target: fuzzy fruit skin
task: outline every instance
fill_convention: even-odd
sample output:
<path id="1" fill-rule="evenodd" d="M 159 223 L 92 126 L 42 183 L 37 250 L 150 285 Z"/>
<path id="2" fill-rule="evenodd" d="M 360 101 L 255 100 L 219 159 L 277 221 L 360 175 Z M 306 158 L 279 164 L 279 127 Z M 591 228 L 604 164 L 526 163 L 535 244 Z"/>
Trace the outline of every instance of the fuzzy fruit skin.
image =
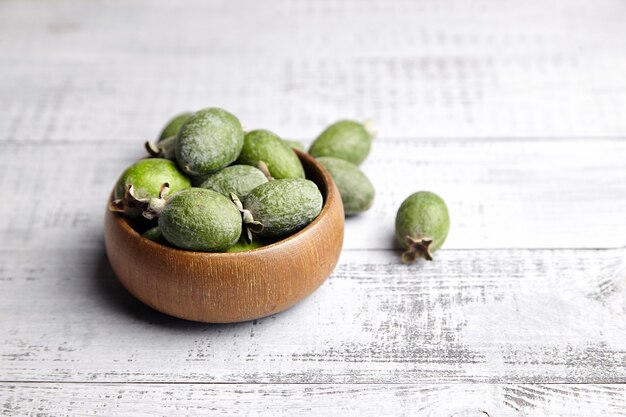
<path id="1" fill-rule="evenodd" d="M 257 239 L 254 239 L 250 242 L 247 241 L 243 235 L 242 235 L 238 242 L 234 245 L 226 250 L 226 252 L 233 253 L 246 251 L 259 248 L 265 245 Z"/>
<path id="2" fill-rule="evenodd" d="M 234 204 L 227 198 L 216 192 L 200 188 L 191 188 L 176 193 L 169 197 L 165 206 L 159 217 L 158 225 L 163 235 L 168 242 L 179 248 L 197 251 L 216 252 L 224 251 L 235 244 L 240 237 L 242 228 L 241 214 Z"/>
<path id="3" fill-rule="evenodd" d="M 357 166 L 350 162 L 338 158 L 330 157 L 320 157 L 316 159 L 329 171 L 339 190 L 346 215 L 356 214 L 366 211 L 372 206 L 375 196 L 375 190 L 372 184 L 366 175 Z"/>
<path id="4" fill-rule="evenodd" d="M 192 114 L 187 112 L 183 113 L 177 115 L 168 121 L 168 122 L 161 132 L 158 141 L 159 142 L 167 138 L 177 135 L 179 131 L 182 126 Z"/>
<path id="5" fill-rule="evenodd" d="M 263 229 L 256 234 L 261 236 L 274 237 L 287 236 L 303 228 L 320 214 L 323 203 L 323 198 L 316 184 L 309 180 L 303 179 L 282 179 L 270 181 L 253 189 L 243 201 L 243 207 L 249 211 L 254 219 L 263 225 Z"/>
<path id="6" fill-rule="evenodd" d="M 444 201 L 437 195 L 431 192 L 421 191 L 413 194 L 406 198 L 398 210 L 395 224 L 397 240 L 403 248 L 407 249 L 407 245 L 404 239 L 408 236 L 413 237 L 427 237 L 433 240 L 429 247 L 430 252 L 434 252 L 440 248 L 445 241 L 449 231 L 450 223 L 448 210 Z"/>
<path id="7" fill-rule="evenodd" d="M 244 133 L 240 122 L 234 115 L 220 108 L 208 108 L 199 111 L 188 118 L 181 128 L 176 137 L 175 152 L 178 164 L 187 174 L 195 176 L 211 173 L 229 165 L 237 159 L 241 151 L 243 144 Z"/>
<path id="8" fill-rule="evenodd" d="M 245 135 L 244 144 L 239 159 L 238 163 L 257 167 L 260 160 L 266 164 L 271 175 L 274 179 L 297 178 L 305 178 L 304 169 L 299 159 L 293 150 L 280 138 L 272 132 L 267 130 L 253 130 Z"/>
<path id="9" fill-rule="evenodd" d="M 200 186 L 201 188 L 210 189 L 230 198 L 231 191 L 240 198 L 245 197 L 248 193 L 258 186 L 269 181 L 263 173 L 263 172 L 256 168 L 248 165 L 232 165 L 208 176 Z"/>
<path id="10" fill-rule="evenodd" d="M 331 125 L 327 128 L 318 136 L 309 149 L 309 154 L 317 158 L 324 156 L 328 156 L 346 160 L 358 166 L 364 161 L 369 154 L 373 137 L 366 129 L 363 124 L 355 121 L 347 120 L 342 120 Z"/>
<path id="11" fill-rule="evenodd" d="M 139 198 L 158 197 L 161 187 L 164 183 L 168 183 L 170 188 L 170 193 L 185 189 L 190 188 L 191 184 L 189 179 L 184 173 L 180 171 L 176 164 L 171 160 L 159 158 L 142 159 L 126 169 L 116 183 L 114 194 L 114 200 L 123 198 L 126 190 L 127 185 L 133 185 L 135 196 Z"/>

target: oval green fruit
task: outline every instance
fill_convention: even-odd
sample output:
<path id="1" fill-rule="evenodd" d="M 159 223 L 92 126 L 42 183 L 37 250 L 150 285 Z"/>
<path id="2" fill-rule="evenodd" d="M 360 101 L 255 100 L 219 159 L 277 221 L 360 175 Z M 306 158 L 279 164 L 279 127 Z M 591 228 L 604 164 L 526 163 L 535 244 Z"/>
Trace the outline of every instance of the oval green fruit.
<path id="1" fill-rule="evenodd" d="M 179 165 L 187 174 L 195 176 L 214 172 L 234 162 L 241 152 L 244 134 L 240 122 L 234 115 L 220 108 L 209 108 L 199 111 L 189 117 L 180 129 L 176 137 L 175 150 L 176 159 Z"/>
<path id="2" fill-rule="evenodd" d="M 245 211 L 248 211 L 254 221 L 260 223 L 260 230 L 249 225 L 251 230 L 261 236 L 278 237 L 289 235 L 303 228 L 320 214 L 323 203 L 323 198 L 316 184 L 309 180 L 303 179 L 280 179 L 267 182 L 257 187 L 248 194 L 243 201 L 244 217 L 246 217 Z"/>
<path id="3" fill-rule="evenodd" d="M 183 173 L 182 173 L 174 162 L 166 159 L 156 158 L 143 159 L 135 163 L 125 170 L 116 183 L 114 194 L 114 199 L 118 199 L 123 198 L 128 186 L 132 185 L 134 189 L 134 195 L 138 198 L 154 198 L 158 197 L 162 186 L 165 182 L 169 184 L 170 192 L 173 192 L 192 187 L 189 178 Z"/>
<path id="4" fill-rule="evenodd" d="M 140 160 L 125 170 L 115 185 L 113 199 L 109 206 L 110 210 L 122 213 L 132 218 L 140 216 L 148 207 L 151 200 L 160 198 L 162 192 L 174 192 L 192 187 L 189 179 L 178 168 L 174 162 L 166 159 L 153 158 Z M 168 185 L 167 189 L 162 186 Z"/>
<path id="5" fill-rule="evenodd" d="M 403 262 L 410 263 L 421 257 L 432 261 L 432 253 L 438 250 L 444 243 L 448 234 L 450 223 L 448 210 L 444 201 L 437 195 L 431 192 L 423 191 L 412 194 L 404 200 L 397 213 L 395 226 L 396 230 L 396 237 L 401 246 L 406 250 L 402 256 Z"/>
<path id="6" fill-rule="evenodd" d="M 165 239 L 178 248 L 198 251 L 217 252 L 224 251 L 235 244 L 241 236 L 242 224 L 241 214 L 232 201 L 217 192 L 200 188 L 191 188 L 171 195 L 160 214 L 158 224 Z"/>
<path id="7" fill-rule="evenodd" d="M 238 242 L 234 245 L 227 249 L 226 252 L 233 253 L 246 251 L 259 248 L 263 246 L 263 243 L 259 239 L 255 238 L 248 242 L 243 233 Z"/>
<path id="8" fill-rule="evenodd" d="M 366 175 L 357 166 L 350 162 L 340 159 L 332 157 L 320 157 L 316 159 L 329 171 L 335 182 L 340 193 L 346 215 L 361 213 L 367 210 L 372 206 L 375 195 L 374 187 Z"/>
<path id="9" fill-rule="evenodd" d="M 239 163 L 252 166 L 257 167 L 261 160 L 265 163 L 271 175 L 274 179 L 297 178 L 304 178 L 305 175 L 303 167 L 298 157 L 293 150 L 274 133 L 267 130 L 253 130 L 245 135 L 244 144 L 239 159 Z"/>
<path id="10" fill-rule="evenodd" d="M 168 121 L 168 122 L 161 132 L 158 141 L 160 142 L 167 138 L 176 136 L 182 126 L 193 113 L 186 112 L 177 115 Z"/>
<path id="11" fill-rule="evenodd" d="M 370 151 L 373 135 L 367 125 L 355 121 L 347 120 L 343 120 L 335 123 L 328 127 L 318 136 L 309 149 L 309 154 L 316 157 L 328 156 L 346 160 L 356 165 L 360 165 L 366 158 Z"/>
<path id="12" fill-rule="evenodd" d="M 264 173 L 257 168 L 247 165 L 231 165 L 215 173 L 209 175 L 200 186 L 201 188 L 210 189 L 230 198 L 230 193 L 236 194 L 239 198 L 243 198 L 251 191 L 258 186 L 269 181 Z"/>

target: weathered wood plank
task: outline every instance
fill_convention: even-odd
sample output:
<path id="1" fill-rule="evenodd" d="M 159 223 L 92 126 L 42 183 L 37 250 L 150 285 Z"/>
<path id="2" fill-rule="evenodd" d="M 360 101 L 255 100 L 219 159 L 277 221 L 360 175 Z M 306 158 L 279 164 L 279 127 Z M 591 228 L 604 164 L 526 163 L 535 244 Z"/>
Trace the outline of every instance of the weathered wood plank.
<path id="1" fill-rule="evenodd" d="M 440 251 L 435 262 L 403 266 L 394 251 L 345 251 L 338 267 L 321 289 L 295 308 L 270 318 L 234 325 L 209 325 L 187 322 L 161 315 L 134 300 L 114 279 L 102 249 L 72 249 L 2 251 L 0 275 L 3 297 L 0 307 L 1 378 L 6 381 L 191 382 L 322 383 L 497 382 L 626 383 L 626 250 L 518 250 Z"/>
<path id="2" fill-rule="evenodd" d="M 626 382 L 626 249 L 590 250 L 624 245 L 626 201 L 625 144 L 605 138 L 626 136 L 624 4 L 609 0 L 506 3 L 492 0 L 477 5 L 455 0 L 444 3 L 399 1 L 218 2 L 130 1 L 123 3 L 0 1 L 0 294 L 0 371 L 2 414 L 86 414 L 122 415 L 158 412 L 191 414 L 228 413 L 229 402 L 239 402 L 240 412 L 312 415 L 448 414 L 453 415 L 620 415 L 624 409 L 624 386 L 554 385 L 337 385 L 345 383 L 480 382 Z M 183 322 L 158 314 L 135 301 L 114 281 L 100 245 L 102 202 L 120 171 L 140 154 L 138 143 L 152 137 L 173 112 L 219 104 L 237 113 L 248 127 L 268 127 L 285 136 L 309 139 L 337 117 L 376 117 L 382 137 L 364 168 L 380 191 L 373 211 L 347 222 L 346 253 L 331 280 L 308 300 L 288 312 L 259 321 L 230 326 L 213 326 Z M 425 188 L 444 194 L 454 219 L 451 238 L 435 263 L 404 267 L 390 249 L 394 209 L 410 191 Z M 194 385 L 190 382 L 297 383 L 293 385 Z M 594 137 L 594 142 L 525 140 L 546 137 Z M 503 250 L 497 248 L 565 248 L 586 250 Z M 178 382 L 183 384 L 103 384 L 109 382 Z M 440 139 L 490 136 L 498 140 Z"/>
<path id="3" fill-rule="evenodd" d="M 371 416 L 450 416 L 483 417 L 551 416 L 586 417 L 590 415 L 621 416 L 626 408 L 626 385 L 496 385 L 474 384 L 442 385 L 315 385 L 299 384 L 295 385 L 163 384 L 156 385 L 138 384 L 0 384 L 3 415 L 74 416 L 88 414 L 92 416 L 152 416 L 156 415 L 217 416 L 329 416 L 333 415 L 366 417 Z"/>
<path id="4" fill-rule="evenodd" d="M 462 0 L 441 1 L 308 1 L 304 2 L 272 1 L 185 2 L 184 7 L 175 1 L 126 1 L 122 3 L 12 0 L 0 3 L 0 139 L 99 141 L 106 137 L 143 138 L 153 137 L 164 121 L 176 112 L 217 104 L 236 112 L 249 127 L 267 127 L 285 135 L 306 138 L 315 136 L 324 126 L 339 117 L 377 118 L 382 134 L 389 137 L 528 136 L 601 136 L 626 134 L 626 98 L 623 75 L 626 71 L 625 4 L 613 0 L 533 1 L 517 2 L 483 1 L 479 7 Z"/>
<path id="5" fill-rule="evenodd" d="M 373 208 L 365 214 L 347 219 L 345 249 L 392 249 L 395 213 L 403 199 L 412 192 L 425 189 L 437 192 L 447 200 L 451 212 L 452 228 L 445 249 L 503 248 L 575 248 L 618 247 L 626 245 L 626 222 L 622 221 L 626 208 L 626 141 L 584 141 L 519 141 L 457 140 L 442 141 L 380 139 L 362 169 L 371 177 L 378 193 Z M 0 248 L 45 248 L 50 246 L 79 247 L 99 245 L 105 201 L 114 183 L 125 167 L 143 155 L 141 142 L 112 141 L 100 143 L 38 144 L 0 144 L 0 187 L 4 192 L 0 212 Z"/>

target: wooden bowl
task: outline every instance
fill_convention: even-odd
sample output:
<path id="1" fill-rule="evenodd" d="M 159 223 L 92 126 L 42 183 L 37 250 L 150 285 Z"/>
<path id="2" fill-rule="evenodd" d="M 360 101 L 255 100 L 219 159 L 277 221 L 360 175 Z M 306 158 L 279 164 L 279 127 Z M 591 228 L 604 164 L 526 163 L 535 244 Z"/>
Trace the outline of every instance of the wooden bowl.
<path id="1" fill-rule="evenodd" d="M 307 177 L 317 184 L 324 198 L 324 206 L 318 217 L 310 224 L 299 232 L 276 243 L 258 249 L 237 253 L 209 253 L 181 250 L 161 245 L 144 238 L 119 214 L 106 210 L 104 232 L 107 255 L 114 272 L 126 289 L 142 302 L 159 311 L 180 318 L 202 322 L 225 323 L 245 321 L 263 317 L 289 308 L 317 289 L 328 277 L 337 263 L 343 243 L 344 213 L 340 195 L 329 173 L 313 158 L 305 153 L 296 151 L 305 169 Z"/>

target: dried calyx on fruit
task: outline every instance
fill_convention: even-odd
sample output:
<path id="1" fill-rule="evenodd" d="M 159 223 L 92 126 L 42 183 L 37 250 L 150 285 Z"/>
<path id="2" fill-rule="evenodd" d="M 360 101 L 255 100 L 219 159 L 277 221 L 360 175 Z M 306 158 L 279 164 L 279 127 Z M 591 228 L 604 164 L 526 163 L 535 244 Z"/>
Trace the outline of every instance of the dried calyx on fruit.
<path id="1" fill-rule="evenodd" d="M 114 189 L 113 198 L 109 206 L 112 211 L 121 212 L 131 218 L 141 216 L 152 199 L 161 199 L 166 195 L 183 189 L 190 188 L 191 184 L 189 178 L 182 173 L 173 161 L 159 158 L 141 160 L 127 168 L 118 180 Z M 167 184 L 165 191 L 163 184 Z"/>
<path id="2" fill-rule="evenodd" d="M 432 260 L 432 254 L 442 246 L 448 234 L 450 223 L 448 210 L 444 201 L 437 195 L 431 192 L 422 191 L 413 194 L 404 200 L 397 213 L 396 220 L 396 239 L 405 250 L 402 256 L 403 263 L 411 263 L 420 258 Z"/>
<path id="3" fill-rule="evenodd" d="M 242 202 L 235 193 L 230 193 L 230 198 L 242 215 L 242 221 L 245 228 L 245 236 L 248 242 L 253 242 L 253 233 L 258 233 L 262 232 L 264 227 L 262 223 L 254 219 L 250 211 L 244 208 Z"/>
<path id="4" fill-rule="evenodd" d="M 162 210 L 164 206 L 170 190 L 168 183 L 163 183 L 157 197 L 137 197 L 133 184 L 127 185 L 123 198 L 111 201 L 109 205 L 109 210 L 116 212 L 120 212 L 130 217 L 137 217 L 142 216 L 150 220 L 156 218 Z"/>

